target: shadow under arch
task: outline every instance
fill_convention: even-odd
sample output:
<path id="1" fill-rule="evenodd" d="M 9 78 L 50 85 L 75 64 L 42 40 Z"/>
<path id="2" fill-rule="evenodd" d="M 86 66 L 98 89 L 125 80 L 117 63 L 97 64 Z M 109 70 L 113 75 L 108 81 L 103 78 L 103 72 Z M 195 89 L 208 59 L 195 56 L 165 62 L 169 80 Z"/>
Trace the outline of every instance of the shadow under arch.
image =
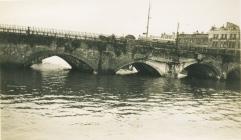
<path id="1" fill-rule="evenodd" d="M 241 70 L 240 71 L 241 68 L 240 67 L 236 67 L 232 69 L 227 72 L 227 80 L 240 80 L 240 78 L 241 72 L 240 74 Z"/>
<path id="2" fill-rule="evenodd" d="M 50 51 L 42 51 L 40 52 L 34 53 L 25 59 L 24 64 L 25 67 L 29 67 L 34 64 L 37 64 L 42 63 L 42 60 L 49 57 L 53 56 L 57 56 L 61 58 L 67 62 L 72 68 L 72 70 L 77 70 L 82 72 L 93 73 L 95 69 L 93 68 L 95 67 L 84 58 L 77 57 L 70 54 L 65 53 L 61 53 Z"/>
<path id="3" fill-rule="evenodd" d="M 121 66 L 116 69 L 115 72 L 119 71 L 119 70 L 127 67 L 131 65 L 137 70 L 137 74 L 144 75 L 157 76 L 161 76 L 161 75 L 157 69 L 153 66 L 144 62 L 140 61 L 134 61 L 136 62 L 131 62 L 127 64 Z"/>
<path id="4" fill-rule="evenodd" d="M 199 63 L 196 63 L 192 64 L 188 66 L 181 71 L 181 73 L 185 73 L 189 78 L 192 77 L 203 79 L 220 79 L 221 75 L 220 71 L 214 66 L 210 65 L 211 64 Z"/>

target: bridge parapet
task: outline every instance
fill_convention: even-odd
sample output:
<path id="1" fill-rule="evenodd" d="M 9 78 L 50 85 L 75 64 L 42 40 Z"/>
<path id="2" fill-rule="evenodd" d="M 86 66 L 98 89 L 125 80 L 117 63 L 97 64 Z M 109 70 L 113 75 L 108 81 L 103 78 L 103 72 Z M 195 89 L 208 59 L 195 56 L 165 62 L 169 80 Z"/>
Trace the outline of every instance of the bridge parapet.
<path id="1" fill-rule="evenodd" d="M 20 26 L 16 25 L 12 25 L 0 24 L 0 32 L 16 33 L 23 34 L 41 35 L 56 37 L 62 37 L 76 39 L 89 39 L 96 40 L 98 39 L 100 35 L 107 36 L 109 35 L 101 34 L 91 33 L 83 32 L 71 31 L 55 29 L 42 28 L 34 27 Z"/>

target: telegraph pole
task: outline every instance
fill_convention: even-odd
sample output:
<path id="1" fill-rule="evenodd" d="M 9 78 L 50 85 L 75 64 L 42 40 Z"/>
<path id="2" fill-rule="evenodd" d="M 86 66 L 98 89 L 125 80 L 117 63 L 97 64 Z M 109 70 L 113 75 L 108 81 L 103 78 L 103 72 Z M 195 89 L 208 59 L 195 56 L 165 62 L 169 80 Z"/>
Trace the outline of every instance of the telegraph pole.
<path id="1" fill-rule="evenodd" d="M 146 29 L 147 27 L 146 34 L 146 40 L 148 37 L 149 31 L 149 27 L 150 15 L 151 5 L 149 0 L 149 2 L 148 15 L 147 21 L 147 25 Z"/>
<path id="2" fill-rule="evenodd" d="M 179 39 L 178 36 L 179 38 L 179 21 L 177 25 L 176 40 L 176 47 L 178 47 L 178 43 Z"/>
<path id="3" fill-rule="evenodd" d="M 176 40 L 176 56 L 177 56 L 174 61 L 178 63 L 179 63 L 179 56 L 180 58 L 179 54 L 180 56 L 179 51 L 179 21 L 177 24 Z"/>
<path id="4" fill-rule="evenodd" d="M 180 57 L 179 54 L 180 56 L 179 51 L 179 37 L 178 39 L 179 35 L 179 21 L 177 24 L 176 40 L 175 44 L 176 44 L 174 57 L 172 59 L 172 63 L 168 66 L 170 67 L 170 71 L 173 77 L 174 76 L 176 79 L 178 76 L 178 74 L 176 69 L 180 62 L 179 57 Z"/>

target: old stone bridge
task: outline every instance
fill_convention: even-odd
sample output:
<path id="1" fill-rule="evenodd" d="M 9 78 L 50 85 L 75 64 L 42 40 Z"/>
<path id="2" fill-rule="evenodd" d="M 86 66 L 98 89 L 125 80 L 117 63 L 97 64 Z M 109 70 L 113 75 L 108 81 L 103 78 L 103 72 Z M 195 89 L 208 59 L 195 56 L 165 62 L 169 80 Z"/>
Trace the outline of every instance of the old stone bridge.
<path id="1" fill-rule="evenodd" d="M 189 76 L 195 76 L 219 79 L 240 79 L 240 50 L 223 49 L 193 46 L 194 47 L 178 46 L 173 43 L 163 43 L 155 41 L 139 40 L 129 36 L 123 37 L 110 36 L 75 32 L 70 32 L 51 29 L 43 29 L 31 27 L 25 27 L 5 25 L 0 25 L 0 63 L 1 67 L 17 66 L 22 67 L 29 67 L 34 64 L 41 63 L 42 59 L 52 56 L 58 56 L 64 59 L 71 65 L 73 69 L 83 72 L 95 72 L 99 74 L 114 74 L 120 69 L 130 65 L 134 66 L 140 74 L 156 75 L 161 76 L 177 75 L 181 73 L 186 74 Z"/>

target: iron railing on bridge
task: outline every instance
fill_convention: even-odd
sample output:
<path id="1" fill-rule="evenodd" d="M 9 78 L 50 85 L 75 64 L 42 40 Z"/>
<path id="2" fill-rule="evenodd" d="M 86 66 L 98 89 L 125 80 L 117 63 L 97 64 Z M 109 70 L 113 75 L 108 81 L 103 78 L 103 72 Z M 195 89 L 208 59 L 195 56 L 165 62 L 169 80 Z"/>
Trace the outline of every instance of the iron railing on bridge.
<path id="1" fill-rule="evenodd" d="M 0 24 L 0 32 L 16 33 L 23 34 L 41 35 L 57 37 L 61 37 L 77 39 L 84 39 L 95 40 L 99 38 L 99 36 L 108 36 L 110 35 L 102 34 L 91 33 L 83 32 L 71 31 L 55 29 L 34 27 L 27 26 L 11 25 L 4 24 Z"/>

